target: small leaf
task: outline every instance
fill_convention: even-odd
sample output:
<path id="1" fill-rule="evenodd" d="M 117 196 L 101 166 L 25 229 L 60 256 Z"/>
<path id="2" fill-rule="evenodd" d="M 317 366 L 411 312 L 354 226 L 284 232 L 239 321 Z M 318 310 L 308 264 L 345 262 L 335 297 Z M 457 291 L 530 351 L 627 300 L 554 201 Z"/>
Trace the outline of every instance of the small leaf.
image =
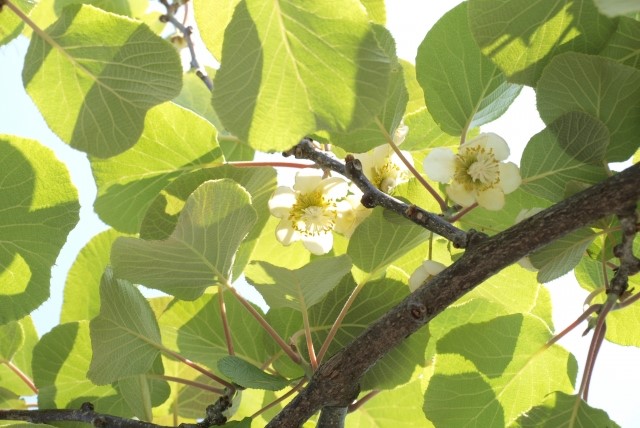
<path id="1" fill-rule="evenodd" d="M 12 321 L 8 323 L 0 326 L 0 364 L 10 362 L 15 354 L 22 346 L 24 341 L 24 337 L 21 325 L 16 321 Z"/>
<path id="2" fill-rule="evenodd" d="M 355 231 L 349 242 L 347 253 L 351 258 L 354 266 L 352 271 L 357 282 L 362 282 L 380 275 L 388 265 L 414 247 L 426 240 L 429 234 L 427 230 L 403 218 L 398 218 L 398 223 L 391 223 L 384 218 L 384 211 L 380 208 L 376 208 L 371 215 L 364 220 Z M 380 245 L 383 241 L 385 245 Z"/>
<path id="3" fill-rule="evenodd" d="M 32 362 L 33 350 L 39 338 L 31 317 L 27 316 L 19 321 L 20 331 L 20 347 L 13 352 L 11 359 L 13 367 L 17 368 L 25 375 L 32 379 Z M 7 399 L 12 400 L 18 396 L 29 396 L 33 394 L 33 390 L 17 374 L 12 368 L 5 364 L 0 364 L 0 379 L 3 381 L 0 390 L 7 392 Z M 6 349 L 11 350 L 11 345 Z M 11 340 L 11 337 L 4 340 Z"/>
<path id="4" fill-rule="evenodd" d="M 0 135 L 0 199 L 1 203 L 0 216 L 0 285 L 0 324 L 22 318 L 39 306 L 49 297 L 51 270 L 68 235 L 78 221 L 79 206 L 77 192 L 70 179 L 67 169 L 51 150 L 34 141 L 11 136 Z M 11 12 L 5 9 L 3 15 Z"/>
<path id="5" fill-rule="evenodd" d="M 553 202 L 559 201 L 565 198 L 565 189 L 570 182 L 575 181 L 592 184 L 599 182 L 607 177 L 607 173 L 603 165 L 594 165 L 582 162 L 570 153 L 575 153 L 591 162 L 598 158 L 606 142 L 605 136 L 606 130 L 597 119 L 585 120 L 587 116 L 580 113 L 568 113 L 558 118 L 545 129 L 531 138 L 523 152 L 520 170 L 523 181 L 522 189 L 529 193 Z"/>
<path id="6" fill-rule="evenodd" d="M 159 328 L 155 317 L 147 301 L 138 290 L 132 284 L 114 277 L 111 269 L 107 268 L 103 276 L 100 286 L 100 297 L 101 303 L 100 314 L 90 322 L 90 326 L 93 355 L 87 377 L 93 382 L 99 385 L 103 385 L 120 379 L 148 372 L 159 354 L 159 348 L 161 341 Z"/>
<path id="7" fill-rule="evenodd" d="M 251 206 L 250 195 L 245 189 L 231 180 L 224 179 L 206 182 L 197 188 L 189 198 L 181 214 L 176 227 L 170 237 L 162 241 L 146 241 L 141 239 L 121 237 L 114 243 L 111 259 L 117 276 L 157 289 L 185 300 L 192 300 L 200 296 L 207 287 L 221 283 L 230 285 L 230 276 L 236 251 L 253 226 L 257 218 L 256 210 Z"/>
<path id="8" fill-rule="evenodd" d="M 531 262 L 538 271 L 537 277 L 539 282 L 545 283 L 557 278 L 572 270 L 577 265 L 596 235 L 590 228 L 583 228 L 570 233 L 547 245 L 533 253 L 529 257 Z"/>
<path id="9" fill-rule="evenodd" d="M 89 320 L 98 315 L 100 306 L 99 292 L 102 275 L 109 262 L 111 247 L 116 238 L 123 235 L 114 230 L 110 229 L 95 236 L 81 249 L 67 275 L 64 291 L 64 298 L 61 310 L 61 323 L 83 320 Z"/>
<path id="10" fill-rule="evenodd" d="M 268 151 L 289 149 L 305 135 L 320 129 L 343 132 L 367 125 L 380 110 L 384 102 L 389 73 L 390 60 L 379 46 L 362 4 L 355 0 L 343 0 L 338 8 L 331 0 L 319 0 L 309 3 L 283 2 L 275 3 L 264 0 L 242 0 L 236 7 L 232 18 L 225 31 L 221 66 L 216 74 L 212 102 L 225 128 L 257 150 Z"/>
<path id="11" fill-rule="evenodd" d="M 606 161 L 623 161 L 631 157 L 640 145 L 636 137 L 640 132 L 640 70 L 623 65 L 607 58 L 591 55 L 580 54 L 571 52 L 560 55 L 554 58 L 545 69 L 538 83 L 537 94 L 537 103 L 541 118 L 548 124 L 572 111 L 581 111 L 596 117 L 607 126 L 610 136 L 610 141 L 606 154 Z"/>
<path id="12" fill-rule="evenodd" d="M 620 17 L 617 29 L 599 55 L 613 59 L 623 64 L 640 69 L 640 49 L 637 48 L 640 43 L 640 21 L 627 17 Z"/>
<path id="13" fill-rule="evenodd" d="M 561 392 L 554 392 L 545 398 L 543 403 L 529 410 L 515 421 L 515 426 L 525 428 L 599 428 L 603 427 L 612 428 L 619 428 L 620 426 L 610 419 L 607 413 L 599 409 L 594 408 L 585 403 L 581 398 Z"/>
<path id="14" fill-rule="evenodd" d="M 500 70 L 481 53 L 471 34 L 467 16 L 467 3 L 462 3 L 447 13 L 433 26 L 419 47 L 416 59 L 416 68 L 417 78 L 424 90 L 425 103 L 434 119 L 442 130 L 452 135 L 460 135 L 472 128 L 492 121 L 502 115 L 520 92 L 521 86 L 508 83 Z M 454 33 L 450 28 L 457 28 Z"/>
<path id="15" fill-rule="evenodd" d="M 34 32 L 25 60 L 23 75 L 24 86 L 52 130 L 63 140 L 75 148 L 100 157 L 109 157 L 122 152 L 134 145 L 142 133 L 145 114 L 150 108 L 176 96 L 180 89 L 182 72 L 179 58 L 174 48 L 154 33 L 144 24 L 88 6 L 73 5 L 64 9 L 59 20 L 47 29 L 45 40 Z M 65 100 L 65 108 L 60 109 L 60 100 Z"/>
<path id="16" fill-rule="evenodd" d="M 469 21 L 473 35 L 483 54 L 492 59 L 508 77 L 509 81 L 534 86 L 546 65 L 557 55 L 563 52 L 572 51 L 596 54 L 600 51 L 616 27 L 616 21 L 600 15 L 591 0 L 576 0 L 569 2 L 552 2 L 545 0 L 476 0 L 469 3 Z"/>
<path id="17" fill-rule="evenodd" d="M 7 7 L 3 9 L 0 21 L 0 46 L 7 44 L 19 35 L 23 27 L 24 27 L 22 19 Z M 12 3 L 27 15 L 32 8 L 34 7 L 34 2 L 30 0 L 17 0 Z"/>
<path id="18" fill-rule="evenodd" d="M 160 191 L 182 174 L 202 168 L 204 164 L 223 163 L 222 153 L 216 141 L 217 135 L 215 128 L 195 113 L 171 103 L 165 103 L 149 111 L 146 116 L 142 135 L 136 145 L 120 155 L 107 159 L 89 158 L 98 189 L 98 195 L 94 205 L 95 210 L 103 221 L 120 231 L 128 233 L 137 233 L 147 210 Z"/>
<path id="19" fill-rule="evenodd" d="M 128 417 L 132 416 L 129 409 L 112 385 L 97 386 L 86 378 L 92 353 L 88 320 L 58 325 L 43 336 L 34 349 L 33 356 L 33 378 L 38 390 L 38 404 L 40 408 L 72 408 L 77 409 L 84 401 L 91 401 L 101 412 L 121 416 Z"/>
<path id="20" fill-rule="evenodd" d="M 256 262 L 249 265 L 245 272 L 246 277 L 248 282 L 255 287 L 264 298 L 270 308 L 288 307 L 296 310 L 305 311 L 322 300 L 327 293 L 331 291 L 350 270 L 351 264 L 347 255 L 336 257 L 330 257 L 317 259 L 301 268 L 294 270 L 287 269 L 264 262 Z"/>
<path id="21" fill-rule="evenodd" d="M 220 372 L 242 387 L 260 389 L 273 391 L 277 391 L 286 387 L 290 383 L 287 379 L 269 374 L 240 358 L 233 356 L 227 356 L 217 361 L 217 366 Z"/>
<path id="22" fill-rule="evenodd" d="M 150 378 L 143 374 L 125 378 L 118 380 L 117 384 L 119 392 L 135 416 L 140 419 L 149 421 L 153 420 L 152 408 L 160 405 L 168 399 L 170 394 L 170 388 L 168 383 L 164 380 L 153 377 L 164 374 L 162 359 L 158 355 L 150 372 L 151 376 Z"/>

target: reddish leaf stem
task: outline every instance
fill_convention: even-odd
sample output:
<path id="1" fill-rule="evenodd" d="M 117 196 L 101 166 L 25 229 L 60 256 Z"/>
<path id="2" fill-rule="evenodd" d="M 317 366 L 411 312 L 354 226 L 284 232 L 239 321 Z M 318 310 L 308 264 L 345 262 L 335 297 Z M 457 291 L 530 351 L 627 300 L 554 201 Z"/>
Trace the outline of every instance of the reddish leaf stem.
<path id="1" fill-rule="evenodd" d="M 249 417 L 253 419 L 262 413 L 273 407 L 279 403 L 287 399 L 301 388 L 307 381 L 307 379 L 302 379 L 299 383 L 295 385 L 292 389 L 283 395 L 259 410 Z"/>
<path id="2" fill-rule="evenodd" d="M 218 294 L 218 298 L 221 316 L 221 320 L 222 322 L 229 355 L 235 355 L 232 336 L 231 333 L 226 312 L 226 308 L 224 300 L 224 289 L 220 289 Z"/>
<path id="3" fill-rule="evenodd" d="M 5 363 L 9 369 L 13 371 L 34 393 L 34 394 L 38 394 L 38 390 L 33 381 L 21 370 L 12 362 L 10 361 Z"/>

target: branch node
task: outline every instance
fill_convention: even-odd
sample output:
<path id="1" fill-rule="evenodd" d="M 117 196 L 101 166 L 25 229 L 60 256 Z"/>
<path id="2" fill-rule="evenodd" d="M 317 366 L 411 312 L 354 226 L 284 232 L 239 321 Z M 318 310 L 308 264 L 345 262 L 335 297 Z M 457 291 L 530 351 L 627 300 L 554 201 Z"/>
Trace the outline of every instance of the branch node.
<path id="1" fill-rule="evenodd" d="M 421 323 L 425 320 L 427 312 L 427 309 L 425 305 L 421 303 L 414 303 L 410 305 L 409 309 L 411 317 L 415 320 Z"/>

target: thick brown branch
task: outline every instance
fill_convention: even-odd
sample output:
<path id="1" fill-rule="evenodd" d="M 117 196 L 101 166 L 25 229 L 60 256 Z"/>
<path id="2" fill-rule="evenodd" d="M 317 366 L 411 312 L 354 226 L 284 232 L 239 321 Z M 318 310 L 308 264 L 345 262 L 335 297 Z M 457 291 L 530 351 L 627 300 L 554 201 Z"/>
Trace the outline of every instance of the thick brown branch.
<path id="1" fill-rule="evenodd" d="M 373 324 L 351 343 L 318 368 L 306 388 L 269 423 L 268 427 L 298 427 L 323 406 L 348 406 L 354 398 L 359 380 L 376 362 L 401 342 L 469 291 L 496 273 L 530 253 L 572 231 L 588 225 L 601 218 L 612 214 L 640 199 L 640 165 L 635 165 L 622 172 L 541 212 L 488 239 L 484 239 L 471 246 L 460 259 L 413 293 Z"/>

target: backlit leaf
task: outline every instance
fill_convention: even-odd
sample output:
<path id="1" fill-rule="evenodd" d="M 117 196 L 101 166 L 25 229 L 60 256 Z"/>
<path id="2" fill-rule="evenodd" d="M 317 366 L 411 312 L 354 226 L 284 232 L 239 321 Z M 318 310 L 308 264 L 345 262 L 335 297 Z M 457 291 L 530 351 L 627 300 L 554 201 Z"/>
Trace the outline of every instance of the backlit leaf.
<path id="1" fill-rule="evenodd" d="M 606 412 L 592 407 L 578 397 L 560 392 L 556 392 L 546 397 L 543 403 L 526 412 L 514 423 L 514 427 L 531 428 L 598 428 L 604 427 L 613 428 L 619 428 L 619 425 L 609 418 Z"/>
<path id="2" fill-rule="evenodd" d="M 269 374 L 261 370 L 257 367 L 247 362 L 240 358 L 233 356 L 226 356 L 218 361 L 217 366 L 221 373 L 242 387 L 268 390 L 273 391 L 277 391 L 285 387 L 290 383 L 287 379 Z"/>

